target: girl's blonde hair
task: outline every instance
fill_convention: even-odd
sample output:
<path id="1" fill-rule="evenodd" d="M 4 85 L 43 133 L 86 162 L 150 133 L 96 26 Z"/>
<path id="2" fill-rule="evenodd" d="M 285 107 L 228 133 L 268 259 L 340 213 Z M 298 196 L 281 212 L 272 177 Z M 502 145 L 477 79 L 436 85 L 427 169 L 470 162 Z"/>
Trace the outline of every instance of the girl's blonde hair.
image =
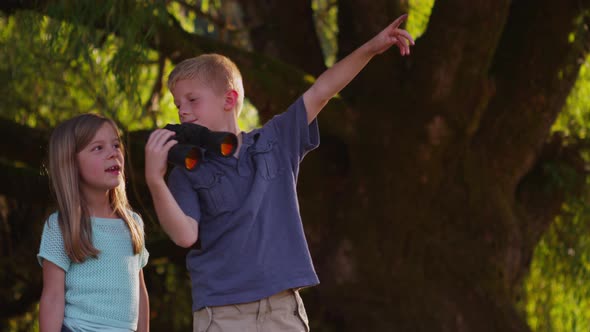
<path id="1" fill-rule="evenodd" d="M 235 111 L 238 116 L 241 111 L 244 99 L 244 92 L 242 76 L 236 64 L 228 58 L 219 54 L 211 53 L 202 55 L 184 60 L 177 65 L 170 74 L 168 80 L 168 87 L 171 91 L 178 81 L 188 79 L 196 79 L 205 84 L 209 85 L 216 93 L 223 94 L 230 90 L 235 90 L 238 94 L 238 99 L 235 107 Z"/>
<path id="2" fill-rule="evenodd" d="M 95 114 L 83 114 L 63 122 L 54 129 L 49 142 L 49 176 L 58 206 L 58 221 L 62 234 L 66 253 L 73 262 L 82 262 L 89 256 L 96 258 L 100 251 L 92 244 L 92 229 L 90 215 L 80 188 L 80 171 L 77 159 L 77 154 L 90 143 L 99 129 L 106 123 L 112 126 L 119 137 L 121 135 L 114 121 Z M 125 181 L 121 181 L 119 185 L 109 191 L 109 198 L 112 209 L 127 225 L 130 231 L 133 249 L 135 254 L 141 253 L 144 243 L 144 236 L 142 226 L 134 219 L 126 196 Z"/>

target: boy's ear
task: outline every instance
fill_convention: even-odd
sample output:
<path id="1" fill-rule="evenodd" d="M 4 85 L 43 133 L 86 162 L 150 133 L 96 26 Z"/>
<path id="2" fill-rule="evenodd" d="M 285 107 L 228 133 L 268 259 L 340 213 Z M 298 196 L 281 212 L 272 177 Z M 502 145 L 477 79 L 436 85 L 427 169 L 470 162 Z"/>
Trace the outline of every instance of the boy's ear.
<path id="1" fill-rule="evenodd" d="M 232 89 L 227 92 L 226 91 L 225 98 L 224 109 L 227 111 L 233 111 L 237 103 L 238 99 L 238 92 Z"/>

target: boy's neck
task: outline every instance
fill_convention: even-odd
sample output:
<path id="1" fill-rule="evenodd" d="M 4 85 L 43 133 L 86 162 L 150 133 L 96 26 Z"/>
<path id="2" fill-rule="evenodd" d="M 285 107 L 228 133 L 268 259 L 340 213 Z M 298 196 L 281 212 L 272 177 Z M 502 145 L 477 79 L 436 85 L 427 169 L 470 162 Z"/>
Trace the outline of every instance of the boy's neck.
<path id="1" fill-rule="evenodd" d="M 238 131 L 236 134 L 237 138 L 237 146 L 235 151 L 233 157 L 238 158 L 239 158 L 239 153 L 242 145 L 243 137 L 242 133 Z"/>

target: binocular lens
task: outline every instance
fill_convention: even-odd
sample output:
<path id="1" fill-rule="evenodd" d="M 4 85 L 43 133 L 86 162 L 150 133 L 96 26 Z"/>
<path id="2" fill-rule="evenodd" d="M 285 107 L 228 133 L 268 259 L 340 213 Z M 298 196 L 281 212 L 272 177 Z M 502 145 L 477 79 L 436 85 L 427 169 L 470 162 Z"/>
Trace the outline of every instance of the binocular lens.
<path id="1" fill-rule="evenodd" d="M 220 145 L 221 153 L 224 156 L 228 156 L 232 155 L 237 147 L 237 140 L 235 135 L 227 135 L 223 140 Z"/>
<path id="2" fill-rule="evenodd" d="M 196 168 L 199 164 L 202 159 L 202 154 L 201 149 L 197 147 L 192 145 L 178 144 L 171 148 L 168 154 L 168 161 L 173 164 L 182 167 L 186 168 L 188 170 L 192 170 Z"/>
<path id="3" fill-rule="evenodd" d="M 198 164 L 200 156 L 200 154 L 197 148 L 194 148 L 189 150 L 185 157 L 185 168 L 188 170 L 193 170 Z"/>

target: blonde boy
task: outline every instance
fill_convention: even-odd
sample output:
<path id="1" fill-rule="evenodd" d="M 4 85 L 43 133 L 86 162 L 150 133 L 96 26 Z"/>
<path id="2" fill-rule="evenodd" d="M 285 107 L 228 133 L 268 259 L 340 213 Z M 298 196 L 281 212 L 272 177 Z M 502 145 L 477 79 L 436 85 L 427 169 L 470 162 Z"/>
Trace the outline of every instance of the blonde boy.
<path id="1" fill-rule="evenodd" d="M 197 171 L 190 171 L 177 167 L 173 169 L 166 184 L 164 180 L 167 152 L 177 142 L 170 139 L 175 133 L 164 129 L 154 131 L 146 145 L 146 178 L 160 222 L 164 230 L 177 245 L 191 249 L 187 256 L 187 266 L 191 276 L 194 319 L 194 331 L 298 331 L 309 330 L 305 310 L 297 289 L 319 284 L 305 239 L 297 200 L 296 185 L 300 163 L 305 155 L 319 145 L 319 132 L 316 117 L 329 100 L 348 84 L 373 57 L 396 44 L 402 55 L 408 55 L 413 41 L 409 33 L 397 27 L 407 18 L 404 14 L 373 38 L 319 76 L 315 83 L 283 113 L 270 120 L 261 128 L 248 133 L 240 131 L 237 120 L 244 98 L 241 75 L 235 64 L 222 55 L 208 54 L 183 61 L 170 73 L 169 84 L 182 123 L 195 123 L 216 131 L 232 132 L 238 136 L 238 147 L 232 159 L 207 154 Z"/>

